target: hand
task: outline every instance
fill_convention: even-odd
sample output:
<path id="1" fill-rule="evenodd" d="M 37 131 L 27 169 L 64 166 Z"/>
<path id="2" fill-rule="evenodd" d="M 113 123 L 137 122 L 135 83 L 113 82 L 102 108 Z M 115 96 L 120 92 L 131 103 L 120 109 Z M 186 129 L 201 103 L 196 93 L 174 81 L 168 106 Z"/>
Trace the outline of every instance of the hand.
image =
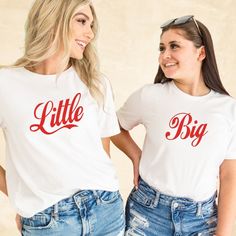
<path id="1" fill-rule="evenodd" d="M 139 162 L 137 163 L 133 163 L 133 175 L 134 173 L 133 183 L 136 190 L 138 189 L 139 183 Z"/>
<path id="2" fill-rule="evenodd" d="M 22 229 L 21 218 L 19 214 L 16 214 L 15 220 L 17 227 L 17 228 L 21 233 Z"/>

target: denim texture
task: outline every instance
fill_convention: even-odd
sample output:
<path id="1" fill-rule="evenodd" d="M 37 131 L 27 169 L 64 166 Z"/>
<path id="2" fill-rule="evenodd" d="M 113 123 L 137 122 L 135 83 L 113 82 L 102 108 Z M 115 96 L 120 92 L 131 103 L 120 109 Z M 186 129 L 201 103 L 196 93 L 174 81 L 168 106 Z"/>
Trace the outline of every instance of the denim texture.
<path id="1" fill-rule="evenodd" d="M 119 192 L 112 192 L 96 190 L 82 190 L 71 197 L 63 200 L 30 218 L 26 218 L 22 217 L 22 236 L 66 236 L 122 236 L 124 233 L 125 221 L 124 217 L 123 202 Z"/>
<path id="2" fill-rule="evenodd" d="M 165 195 L 156 190 L 151 187 L 141 179 L 140 180 L 138 190 L 133 189 L 128 199 L 126 207 L 126 230 L 125 235 L 128 236 L 213 236 L 216 229 L 217 223 L 217 217 L 216 194 L 206 201 L 199 202 L 186 198 L 182 198 Z"/>

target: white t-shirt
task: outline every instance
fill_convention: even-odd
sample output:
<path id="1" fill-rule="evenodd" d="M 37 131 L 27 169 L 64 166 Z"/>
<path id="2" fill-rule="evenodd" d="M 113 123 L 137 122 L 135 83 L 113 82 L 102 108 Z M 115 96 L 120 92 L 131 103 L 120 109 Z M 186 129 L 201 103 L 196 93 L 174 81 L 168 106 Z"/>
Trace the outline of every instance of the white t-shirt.
<path id="1" fill-rule="evenodd" d="M 99 107 L 86 86 L 80 79 L 72 66 L 59 76 L 53 75 L 42 75 L 30 72 L 24 68 L 0 69 L 0 124 L 3 130 L 6 142 L 6 174 L 8 191 L 10 200 L 19 214 L 25 217 L 29 217 L 82 189 L 91 189 L 111 191 L 118 191 L 118 180 L 112 162 L 104 150 L 101 141 L 101 137 L 109 137 L 120 132 L 115 112 L 110 84 L 107 79 L 101 80 L 105 86 L 104 105 Z"/>
<path id="2" fill-rule="evenodd" d="M 165 84 L 153 84 L 145 86 L 131 95 L 124 105 L 118 112 L 118 118 L 121 125 L 125 130 L 130 130 L 139 124 L 143 124 L 146 129 L 146 133 L 140 165 L 140 175 L 148 184 L 166 194 L 181 197 L 187 197 L 199 201 L 204 200 L 213 195 L 216 190 L 216 184 L 220 166 L 224 159 L 236 159 L 236 101 L 231 97 L 212 91 L 208 94 L 204 96 L 191 96 L 183 92 L 177 88 L 173 81 Z"/>

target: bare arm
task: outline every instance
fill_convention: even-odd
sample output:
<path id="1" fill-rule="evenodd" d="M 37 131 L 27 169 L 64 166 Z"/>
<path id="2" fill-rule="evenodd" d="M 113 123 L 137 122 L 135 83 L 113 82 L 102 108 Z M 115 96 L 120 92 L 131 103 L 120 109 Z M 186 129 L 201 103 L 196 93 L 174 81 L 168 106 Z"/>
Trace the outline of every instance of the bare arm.
<path id="1" fill-rule="evenodd" d="M 222 164 L 220 168 L 220 189 L 219 193 L 218 214 L 218 222 L 216 234 L 218 236 L 228 236 L 232 235 L 233 226 L 236 218 L 236 160 L 225 160 Z"/>
<path id="2" fill-rule="evenodd" d="M 134 172 L 134 184 L 137 188 L 138 184 L 139 172 L 139 163 L 141 155 L 141 150 L 138 146 L 134 141 L 131 136 L 129 132 L 121 128 L 121 133 L 117 135 L 111 137 L 111 141 L 112 141 L 114 145 L 127 155 L 129 157 L 133 164 Z"/>
<path id="3" fill-rule="evenodd" d="M 6 182 L 5 171 L 2 167 L 1 165 L 0 167 L 0 192 L 1 190 L 4 194 L 8 195 L 7 192 Z"/>
<path id="4" fill-rule="evenodd" d="M 105 150 L 109 157 L 110 157 L 110 138 L 102 138 L 102 142 L 104 150 Z"/>
<path id="5" fill-rule="evenodd" d="M 7 190 L 6 182 L 5 171 L 2 167 L 1 165 L 0 167 L 0 192 L 1 190 L 4 194 L 8 195 Z M 17 213 L 15 219 L 18 230 L 21 232 L 21 228 L 22 228 L 20 216 Z"/>

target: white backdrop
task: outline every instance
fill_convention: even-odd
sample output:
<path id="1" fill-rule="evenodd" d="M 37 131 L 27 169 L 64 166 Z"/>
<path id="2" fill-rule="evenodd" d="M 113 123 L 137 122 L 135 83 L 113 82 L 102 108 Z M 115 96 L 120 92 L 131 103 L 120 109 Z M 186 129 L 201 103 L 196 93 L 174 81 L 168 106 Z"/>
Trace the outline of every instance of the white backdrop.
<path id="1" fill-rule="evenodd" d="M 100 59 L 102 72 L 109 77 L 113 86 L 115 98 L 115 102 L 117 109 L 121 106 L 128 96 L 132 92 L 146 83 L 152 83 L 158 67 L 158 49 L 160 30 L 159 26 L 166 20 L 184 15 L 192 14 L 209 28 L 214 42 L 218 64 L 223 83 L 232 96 L 236 97 L 236 81 L 235 74 L 236 52 L 235 42 L 236 40 L 236 0 L 178 0 L 174 1 L 156 0 L 149 0 L 145 1 L 135 0 L 93 0 L 99 20 L 100 29 L 97 46 Z M 9 64 L 13 62 L 22 55 L 24 40 L 24 26 L 28 11 L 33 0 L 0 0 L 0 64 Z M 112 158 L 117 169 L 120 180 L 121 192 L 125 200 L 132 185 L 132 167 L 126 157 L 120 152 L 113 147 L 112 150 Z M 14 212 L 9 205 L 7 198 L 0 192 L 0 236 L 11 236 L 18 235 L 14 223 Z M 133 134 L 140 145 L 142 145 L 144 129 L 140 127 L 134 130 Z M 2 135 L 0 135 L 0 163 L 4 166 L 4 143 Z"/>

